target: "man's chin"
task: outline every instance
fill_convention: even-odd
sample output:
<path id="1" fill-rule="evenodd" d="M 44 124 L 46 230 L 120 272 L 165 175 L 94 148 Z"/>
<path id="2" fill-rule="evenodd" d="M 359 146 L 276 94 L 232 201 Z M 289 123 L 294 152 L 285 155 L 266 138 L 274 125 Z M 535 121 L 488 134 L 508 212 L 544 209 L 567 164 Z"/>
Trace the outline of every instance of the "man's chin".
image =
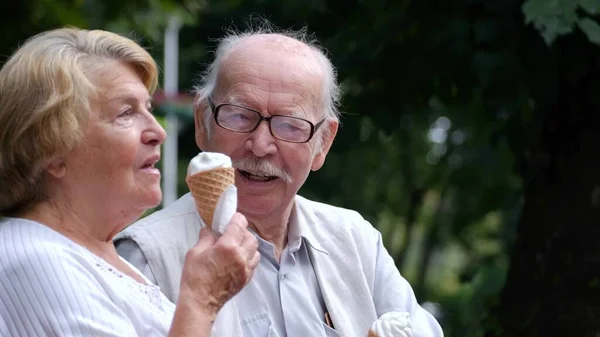
<path id="1" fill-rule="evenodd" d="M 247 217 L 256 217 L 261 218 L 268 217 L 280 209 L 284 201 L 282 198 L 269 195 L 259 196 L 261 195 L 248 195 L 238 194 L 238 211 L 245 215 Z"/>

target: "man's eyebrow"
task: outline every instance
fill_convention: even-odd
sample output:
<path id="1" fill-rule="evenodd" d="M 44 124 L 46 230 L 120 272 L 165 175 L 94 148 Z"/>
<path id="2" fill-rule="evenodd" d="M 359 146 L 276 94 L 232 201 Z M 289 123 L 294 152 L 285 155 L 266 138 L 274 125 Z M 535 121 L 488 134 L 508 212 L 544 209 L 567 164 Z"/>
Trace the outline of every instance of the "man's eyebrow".
<path id="1" fill-rule="evenodd" d="M 290 117 L 294 117 L 304 119 L 308 118 L 307 117 L 304 113 L 302 113 L 299 111 L 295 109 L 289 111 L 289 115 Z"/>
<path id="2" fill-rule="evenodd" d="M 249 108 L 247 104 L 246 104 L 237 96 L 232 96 L 227 99 L 226 99 L 224 103 L 238 105 L 240 106 Z"/>
<path id="3" fill-rule="evenodd" d="M 221 103 L 231 104 L 249 109 L 256 111 L 258 111 L 262 114 L 263 112 L 251 106 L 253 103 L 252 99 L 249 100 L 250 104 L 245 103 L 245 100 L 241 100 L 239 96 L 230 96 L 225 100 Z M 297 118 L 306 119 L 308 118 L 306 113 L 297 109 L 285 109 L 283 110 L 285 113 L 281 115 L 283 115 Z"/>

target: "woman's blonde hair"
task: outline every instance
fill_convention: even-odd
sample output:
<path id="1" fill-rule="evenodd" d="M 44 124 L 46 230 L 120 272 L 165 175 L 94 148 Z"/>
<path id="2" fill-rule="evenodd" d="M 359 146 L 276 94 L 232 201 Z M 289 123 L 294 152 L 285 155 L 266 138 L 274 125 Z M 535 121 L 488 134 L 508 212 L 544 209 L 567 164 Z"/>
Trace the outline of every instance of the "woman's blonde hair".
<path id="1" fill-rule="evenodd" d="M 8 215 L 44 198 L 42 187 L 43 170 L 52 160 L 68 153 L 82 141 L 90 108 L 89 100 L 97 91 L 91 80 L 94 70 L 103 66 L 103 61 L 118 61 L 130 65 L 136 69 L 142 81 L 152 95 L 157 85 L 157 66 L 148 52 L 132 40 L 110 32 L 98 30 L 91 31 L 74 28 L 62 28 L 41 33 L 30 38 L 9 58 L 0 71 L 0 215 Z"/>

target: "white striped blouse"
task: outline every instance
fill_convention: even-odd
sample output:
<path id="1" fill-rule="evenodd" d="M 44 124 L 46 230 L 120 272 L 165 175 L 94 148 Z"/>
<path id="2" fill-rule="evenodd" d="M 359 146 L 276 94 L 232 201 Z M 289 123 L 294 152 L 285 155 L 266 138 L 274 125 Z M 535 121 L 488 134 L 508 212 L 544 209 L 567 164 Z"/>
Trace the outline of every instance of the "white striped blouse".
<path id="1" fill-rule="evenodd" d="M 100 336 L 167 336 L 175 308 L 160 291 L 158 287 L 150 283 L 144 285 L 121 273 L 109 264 L 86 249 L 46 226 L 29 220 L 10 218 L 0 218 L 0 336 Z"/>

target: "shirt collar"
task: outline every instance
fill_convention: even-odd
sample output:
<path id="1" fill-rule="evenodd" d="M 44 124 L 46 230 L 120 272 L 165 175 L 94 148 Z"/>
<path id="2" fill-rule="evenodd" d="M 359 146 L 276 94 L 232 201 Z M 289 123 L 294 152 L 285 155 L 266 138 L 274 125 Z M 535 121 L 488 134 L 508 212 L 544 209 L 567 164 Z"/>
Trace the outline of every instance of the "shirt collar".
<path id="1" fill-rule="evenodd" d="M 327 255 L 328 255 L 328 251 L 321 245 L 321 242 L 314 233 L 313 228 L 318 225 L 308 217 L 304 216 L 302 213 L 297 211 L 299 206 L 296 201 L 290 215 L 288 226 L 288 250 L 293 253 L 299 249 L 304 241 L 314 249 Z M 259 245 L 264 245 L 268 242 L 262 239 L 255 231 L 248 227 L 248 228 L 259 240 Z"/>
<path id="2" fill-rule="evenodd" d="M 297 251 L 301 246 L 303 240 L 314 249 L 323 253 L 328 254 L 327 250 L 323 248 L 320 242 L 314 234 L 312 229 L 315 225 L 299 214 L 297 210 L 299 203 L 295 203 L 290 216 L 288 231 L 288 243 L 290 251 Z"/>

